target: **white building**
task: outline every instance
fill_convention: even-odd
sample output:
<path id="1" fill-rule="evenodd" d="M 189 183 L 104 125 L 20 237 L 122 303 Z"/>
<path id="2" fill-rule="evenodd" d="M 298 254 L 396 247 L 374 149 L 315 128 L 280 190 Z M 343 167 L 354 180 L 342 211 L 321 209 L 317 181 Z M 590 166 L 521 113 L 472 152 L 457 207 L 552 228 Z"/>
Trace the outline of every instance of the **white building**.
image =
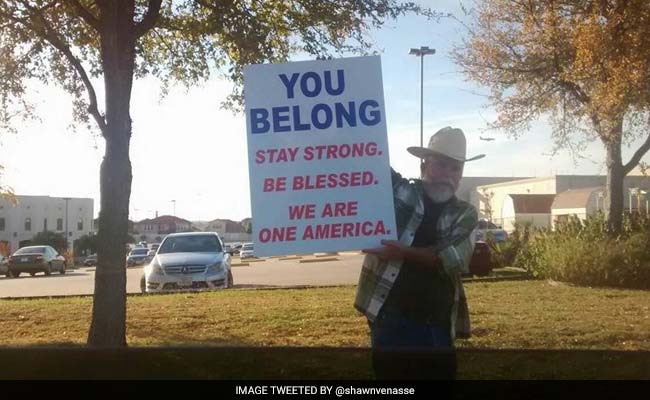
<path id="1" fill-rule="evenodd" d="M 516 223 L 524 224 L 528 223 L 533 227 L 548 228 L 551 224 L 551 207 L 556 196 L 552 194 L 508 194 L 504 199 L 501 211 L 501 218 L 500 225 L 502 225 L 503 229 L 509 232 L 514 230 Z"/>
<path id="2" fill-rule="evenodd" d="M 9 247 L 10 253 L 25 245 L 39 232 L 51 231 L 63 234 L 68 233 L 68 242 L 70 250 L 75 240 L 84 235 L 93 233 L 93 223 L 94 203 L 92 198 L 66 198 L 43 196 L 16 196 L 17 204 L 15 205 L 8 199 L 0 198 L 0 241 Z"/>
<path id="3" fill-rule="evenodd" d="M 575 175 L 558 175 L 547 177 L 525 179 L 478 186 L 475 195 L 478 199 L 478 204 L 473 203 L 483 217 L 487 217 L 484 211 L 490 209 L 491 219 L 495 224 L 500 225 L 507 231 L 511 231 L 515 221 L 531 220 L 535 226 L 554 227 L 554 221 L 567 219 L 569 215 L 576 215 L 583 219 L 601 209 L 606 207 L 606 200 L 603 194 L 607 176 Z M 625 210 L 634 212 L 646 209 L 648 200 L 635 194 L 633 188 L 639 188 L 647 192 L 650 188 L 650 177 L 635 175 L 628 175 L 624 180 L 624 202 Z M 551 197 L 530 196 L 525 195 L 551 195 Z M 546 205 L 551 206 L 547 211 Z M 534 208 L 534 212 L 527 210 Z"/>

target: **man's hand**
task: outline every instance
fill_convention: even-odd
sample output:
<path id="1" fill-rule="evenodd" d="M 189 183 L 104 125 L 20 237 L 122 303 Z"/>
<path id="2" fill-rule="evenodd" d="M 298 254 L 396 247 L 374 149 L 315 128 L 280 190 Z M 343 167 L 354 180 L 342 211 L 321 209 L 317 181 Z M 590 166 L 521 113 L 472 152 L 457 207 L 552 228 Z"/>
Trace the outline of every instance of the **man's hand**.
<path id="1" fill-rule="evenodd" d="M 410 248 L 402 244 L 401 242 L 393 240 L 381 240 L 382 247 L 373 248 L 367 249 L 363 249 L 362 252 L 368 254 L 373 254 L 383 261 L 397 260 L 406 258 L 407 252 Z"/>

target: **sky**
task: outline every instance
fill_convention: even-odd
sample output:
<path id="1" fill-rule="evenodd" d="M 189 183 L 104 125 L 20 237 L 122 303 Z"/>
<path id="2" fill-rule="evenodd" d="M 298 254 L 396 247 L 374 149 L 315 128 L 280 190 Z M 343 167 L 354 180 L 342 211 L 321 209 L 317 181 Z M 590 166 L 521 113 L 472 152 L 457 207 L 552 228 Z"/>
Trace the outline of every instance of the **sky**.
<path id="1" fill-rule="evenodd" d="M 546 176 L 556 174 L 605 174 L 605 154 L 599 141 L 591 143 L 577 161 L 566 151 L 550 157 L 552 146 L 549 124 L 542 117 L 517 139 L 509 138 L 502 132 L 484 130 L 496 114 L 489 106 L 486 96 L 487 90 L 467 81 L 449 57 L 449 52 L 464 36 L 464 28 L 456 21 L 446 18 L 437 23 L 418 16 L 408 16 L 389 22 L 382 29 L 368 34 L 381 54 L 386 116 L 391 166 L 407 177 L 419 176 L 418 160 L 406 152 L 407 147 L 420 144 L 420 59 L 407 53 L 413 47 L 427 46 L 436 49 L 436 54 L 425 57 L 423 75 L 424 101 L 423 114 L 424 143 L 436 131 L 445 126 L 461 127 L 467 138 L 468 155 L 487 154 L 484 159 L 466 164 L 464 176 Z M 245 115 L 221 109 L 220 104 L 232 90 L 229 81 L 215 77 L 200 86 L 189 89 L 175 87 L 161 100 L 159 82 L 152 78 L 134 81 L 131 112 L 133 123 L 131 157 L 133 172 L 130 218 L 136 221 L 164 214 L 174 215 L 191 221 L 221 219 L 240 220 L 251 216 L 246 139 Z M 17 125 L 18 134 L 0 132 L 0 162 L 5 168 L 2 181 L 20 195 L 39 195 L 93 198 L 95 217 L 99 211 L 99 170 L 104 151 L 104 143 L 96 128 L 72 127 L 71 98 L 53 85 L 32 84 L 29 91 L 30 99 L 36 103 L 39 120 Z M 439 11 L 461 15 L 458 0 L 419 1 Z M 625 162 L 639 144 L 638 140 L 623 150 Z M 489 142 L 479 140 L 479 136 L 496 138 Z M 101 99 L 101 80 L 95 86 Z"/>

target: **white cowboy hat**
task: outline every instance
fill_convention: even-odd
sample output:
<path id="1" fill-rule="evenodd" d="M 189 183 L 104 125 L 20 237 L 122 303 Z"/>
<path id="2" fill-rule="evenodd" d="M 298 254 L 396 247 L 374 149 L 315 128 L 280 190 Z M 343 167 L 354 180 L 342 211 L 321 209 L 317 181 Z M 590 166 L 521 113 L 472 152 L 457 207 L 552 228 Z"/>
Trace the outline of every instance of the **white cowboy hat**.
<path id="1" fill-rule="evenodd" d="M 472 161 L 485 157 L 485 153 L 470 158 L 466 158 L 466 141 L 464 133 L 461 129 L 449 127 L 445 127 L 436 132 L 430 139 L 428 147 L 410 147 L 406 150 L 413 155 L 420 158 L 425 158 L 432 155 L 440 155 L 462 162 Z"/>

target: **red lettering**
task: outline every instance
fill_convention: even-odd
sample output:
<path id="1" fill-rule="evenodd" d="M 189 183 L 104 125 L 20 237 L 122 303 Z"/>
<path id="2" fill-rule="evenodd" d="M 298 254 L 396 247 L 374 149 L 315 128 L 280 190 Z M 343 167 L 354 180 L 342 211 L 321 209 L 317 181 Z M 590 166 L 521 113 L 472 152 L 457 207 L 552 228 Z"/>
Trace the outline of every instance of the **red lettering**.
<path id="1" fill-rule="evenodd" d="M 286 177 L 280 177 L 276 178 L 264 178 L 263 191 L 265 192 L 282 191 L 286 191 Z"/>
<path id="2" fill-rule="evenodd" d="M 273 229 L 265 228 L 261 229 L 258 237 L 260 242 L 264 243 L 271 242 L 296 241 L 296 226 L 292 226 L 288 227 L 272 228 Z"/>
<path id="3" fill-rule="evenodd" d="M 270 240 L 271 234 L 270 230 L 268 228 L 264 228 L 259 231 L 259 233 L 258 238 L 260 242 L 265 243 L 266 243 Z"/>
<path id="4" fill-rule="evenodd" d="M 335 203 L 335 216 L 344 216 L 346 215 L 345 208 L 345 203 L 343 202 L 339 202 Z"/>
<path id="5" fill-rule="evenodd" d="M 313 148 L 310 146 L 309 146 L 305 148 L 304 155 L 304 160 L 308 161 L 312 160 L 314 156 L 313 152 Z"/>
<path id="6" fill-rule="evenodd" d="M 320 224 L 316 226 L 316 234 L 315 238 L 318 239 L 324 239 L 329 238 L 329 235 L 330 225 L 326 224 L 322 224 L 321 226 Z"/>
<path id="7" fill-rule="evenodd" d="M 373 225 L 372 222 L 367 221 L 362 223 L 361 231 L 364 236 L 370 236 L 374 233 L 372 229 Z"/>
<path id="8" fill-rule="evenodd" d="M 337 239 L 341 237 L 341 224 L 339 223 L 334 223 L 336 224 L 332 224 L 330 230 L 330 238 L 332 238 Z"/>
<path id="9" fill-rule="evenodd" d="M 347 202 L 347 216 L 356 216 L 358 213 L 358 202 L 356 201 L 350 201 L 352 202 Z"/>
<path id="10" fill-rule="evenodd" d="M 305 190 L 333 188 L 342 188 L 373 185 L 377 183 L 372 172 L 368 171 L 359 171 L 355 172 L 346 172 L 326 174 L 309 175 L 299 176 L 294 176 L 292 182 L 292 188 L 294 191 Z"/>
<path id="11" fill-rule="evenodd" d="M 311 225 L 308 225 L 305 229 L 302 239 L 305 240 L 309 240 L 314 239 L 314 235 L 313 230 Z"/>
<path id="12" fill-rule="evenodd" d="M 265 159 L 264 155 L 264 151 L 262 150 L 258 150 L 256 153 L 256 162 L 257 164 L 264 163 Z"/>
<path id="13" fill-rule="evenodd" d="M 337 152 L 338 146 L 336 145 L 331 145 L 327 146 L 327 158 L 330 159 L 334 159 L 338 158 L 337 156 Z"/>
<path id="14" fill-rule="evenodd" d="M 387 233 L 383 221 L 381 221 L 381 220 L 377 222 L 377 224 L 375 228 L 375 235 L 384 235 Z"/>
<path id="15" fill-rule="evenodd" d="M 351 237 L 355 236 L 353 233 L 355 223 L 346 223 L 344 224 L 343 225 L 343 231 L 342 233 L 343 237 Z"/>
<path id="16" fill-rule="evenodd" d="M 311 219 L 315 218 L 315 204 L 303 204 L 305 205 L 289 206 L 289 217 L 291 220 L 298 219 Z"/>
<path id="17" fill-rule="evenodd" d="M 373 172 L 365 171 L 362 175 L 363 177 L 361 183 L 364 186 L 370 185 L 372 184 L 374 180 L 374 175 L 371 173 Z"/>
<path id="18" fill-rule="evenodd" d="M 304 188 L 304 178 L 306 177 L 300 176 L 296 176 L 293 178 L 293 182 L 292 186 L 293 190 L 303 190 Z"/>

